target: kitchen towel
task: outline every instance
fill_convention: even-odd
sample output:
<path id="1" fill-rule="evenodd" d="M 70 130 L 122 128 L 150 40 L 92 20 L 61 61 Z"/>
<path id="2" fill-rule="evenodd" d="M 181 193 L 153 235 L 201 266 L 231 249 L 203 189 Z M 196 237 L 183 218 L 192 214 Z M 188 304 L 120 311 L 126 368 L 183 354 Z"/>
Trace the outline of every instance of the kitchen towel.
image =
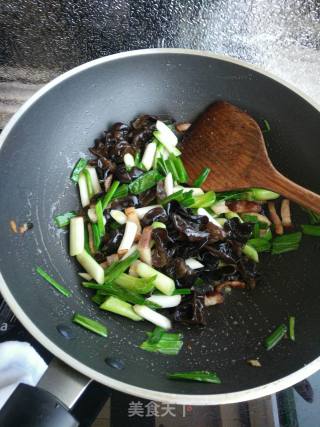
<path id="1" fill-rule="evenodd" d="M 30 385 L 36 385 L 48 366 L 29 343 L 17 341 L 8 341 L 0 344 L 0 410 L 20 382 Z"/>

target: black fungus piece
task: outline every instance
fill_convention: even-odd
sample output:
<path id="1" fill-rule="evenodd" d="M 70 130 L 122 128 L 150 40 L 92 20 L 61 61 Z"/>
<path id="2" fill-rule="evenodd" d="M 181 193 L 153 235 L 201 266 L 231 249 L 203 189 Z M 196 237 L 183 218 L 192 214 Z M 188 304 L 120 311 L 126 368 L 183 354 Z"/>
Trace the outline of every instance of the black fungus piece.
<path id="1" fill-rule="evenodd" d="M 238 270 L 240 274 L 240 278 L 243 279 L 250 288 L 250 289 L 254 289 L 256 285 L 256 275 L 257 277 L 256 263 L 249 259 L 245 257 L 242 257 L 237 264 Z"/>
<path id="2" fill-rule="evenodd" d="M 205 247 L 208 252 L 219 259 L 228 264 L 235 264 L 238 257 L 235 257 L 234 252 L 233 254 L 232 248 L 229 242 L 223 242 L 221 243 L 217 243 L 214 245 L 206 245 Z"/>
<path id="3" fill-rule="evenodd" d="M 207 271 L 215 271 L 218 267 L 220 261 L 218 257 L 207 251 L 202 251 L 200 254 L 200 261 L 203 265 L 204 263 L 204 270 Z"/>
<path id="4" fill-rule="evenodd" d="M 206 216 L 198 215 L 194 215 L 191 209 L 185 208 L 178 203 L 177 201 L 173 200 L 167 204 L 166 209 L 168 216 L 172 217 L 174 215 L 172 214 L 177 214 L 184 219 L 188 221 L 198 225 L 199 230 L 205 230 L 206 226 L 208 223 L 208 219 Z"/>
<path id="5" fill-rule="evenodd" d="M 93 154 L 98 157 L 102 157 L 107 158 L 109 157 L 108 148 L 108 147 L 104 142 L 102 139 L 96 139 L 94 143 L 94 146 L 89 148 L 89 151 Z"/>
<path id="6" fill-rule="evenodd" d="M 165 223 L 167 222 L 168 218 L 167 214 L 163 207 L 155 207 L 147 212 L 142 219 L 141 224 L 143 227 L 151 225 L 153 222 L 157 221 Z"/>
<path id="7" fill-rule="evenodd" d="M 124 164 L 121 164 L 117 165 L 114 175 L 115 180 L 117 180 L 121 183 L 123 183 L 127 184 L 131 182 L 132 180 L 132 179 Z"/>
<path id="8" fill-rule="evenodd" d="M 145 191 L 144 192 L 139 194 L 139 198 L 140 206 L 143 207 L 151 205 L 154 201 L 155 203 L 156 195 L 156 187 L 154 187 L 150 189 Z"/>
<path id="9" fill-rule="evenodd" d="M 203 243 L 208 241 L 209 237 L 209 233 L 205 231 L 201 231 L 197 225 L 183 218 L 176 213 L 171 214 L 173 226 L 180 233 L 180 237 L 191 242 L 201 242 Z"/>
<path id="10" fill-rule="evenodd" d="M 117 163 L 122 163 L 123 161 L 124 155 L 127 154 L 135 155 L 135 151 L 130 144 L 126 141 L 120 141 L 115 144 L 114 144 L 110 147 L 109 148 L 109 158 L 113 161 Z"/>
<path id="11" fill-rule="evenodd" d="M 124 233 L 124 226 L 122 226 L 118 228 L 111 231 L 109 235 L 104 239 L 103 244 L 101 248 L 101 252 L 103 252 L 105 256 L 106 255 L 110 255 L 117 252 L 119 246 L 123 237 Z"/>
<path id="12" fill-rule="evenodd" d="M 203 246 L 205 245 L 206 241 L 202 242 L 192 242 L 192 243 L 185 240 L 183 241 L 176 241 L 174 246 L 174 255 L 186 259 L 190 257 L 195 257 L 199 256 L 199 254 Z M 172 237 L 172 235 L 170 232 L 170 236 Z M 176 240 L 177 238 L 172 239 Z"/>
<path id="13" fill-rule="evenodd" d="M 173 316 L 175 321 L 190 325 L 206 325 L 207 321 L 206 320 L 206 313 L 204 305 L 204 297 L 194 292 L 192 296 L 184 298 L 182 302 L 176 309 Z"/>
<path id="14" fill-rule="evenodd" d="M 110 206 L 111 209 L 115 209 L 122 210 L 129 207 L 138 207 L 140 204 L 138 197 L 133 195 L 130 195 L 125 197 L 113 200 Z"/>
<path id="15" fill-rule="evenodd" d="M 246 222 L 241 223 L 238 218 L 231 218 L 233 219 L 227 221 L 224 225 L 224 229 L 226 232 L 229 239 L 232 239 L 242 243 L 246 243 L 247 241 L 251 236 L 253 231 L 254 225 L 255 224 Z"/>
<path id="16" fill-rule="evenodd" d="M 220 227 L 210 222 L 209 221 L 206 225 L 206 231 L 209 232 L 209 244 L 212 243 L 225 240 L 226 236 L 226 233 L 223 228 Z"/>
<path id="17" fill-rule="evenodd" d="M 168 245 L 172 244 L 173 242 L 169 236 L 167 230 L 162 228 L 152 230 L 152 238 L 155 242 L 154 249 L 152 255 L 152 265 L 157 268 L 161 268 L 165 266 L 168 262 L 170 258 L 170 251 Z"/>
<path id="18" fill-rule="evenodd" d="M 128 141 L 130 141 L 132 147 L 136 150 L 143 150 L 146 144 L 146 143 L 150 142 L 153 138 L 153 133 L 156 128 L 156 122 L 157 118 L 155 116 L 145 115 L 140 116 L 131 123 L 131 129 L 127 136 Z"/>

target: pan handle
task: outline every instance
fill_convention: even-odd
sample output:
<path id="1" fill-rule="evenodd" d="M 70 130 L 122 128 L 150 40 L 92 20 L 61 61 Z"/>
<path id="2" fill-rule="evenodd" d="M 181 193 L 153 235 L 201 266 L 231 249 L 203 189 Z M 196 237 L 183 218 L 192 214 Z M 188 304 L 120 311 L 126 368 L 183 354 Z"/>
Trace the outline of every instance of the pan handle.
<path id="1" fill-rule="evenodd" d="M 36 387 L 34 387 L 24 384 L 20 384 L 3 407 L 0 413 L 0 423 L 1 427 L 23 426 L 28 427 L 76 427 L 80 424 L 69 412 L 91 381 L 91 380 L 60 361 L 54 358 L 49 365 Z"/>

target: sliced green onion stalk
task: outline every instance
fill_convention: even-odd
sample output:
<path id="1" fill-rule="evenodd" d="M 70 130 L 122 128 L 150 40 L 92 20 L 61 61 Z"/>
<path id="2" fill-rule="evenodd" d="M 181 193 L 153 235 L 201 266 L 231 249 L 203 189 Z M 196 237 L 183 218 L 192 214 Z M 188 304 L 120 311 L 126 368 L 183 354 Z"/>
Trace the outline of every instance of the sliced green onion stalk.
<path id="1" fill-rule="evenodd" d="M 271 200 L 279 198 L 281 196 L 277 193 L 273 192 L 269 190 L 258 188 L 252 188 L 248 191 L 250 191 L 253 201 L 254 200 L 260 201 Z"/>
<path id="2" fill-rule="evenodd" d="M 205 209 L 204 208 L 200 208 L 197 210 L 197 214 L 199 215 L 206 216 L 210 222 L 220 228 L 222 228 L 221 224 Z"/>
<path id="3" fill-rule="evenodd" d="M 307 235 L 320 237 L 320 225 L 310 225 L 306 224 L 308 225 L 301 225 L 302 230 L 303 234 Z"/>
<path id="4" fill-rule="evenodd" d="M 101 193 L 102 191 L 97 173 L 95 168 L 91 166 L 87 166 L 86 169 L 88 172 L 90 176 L 91 186 L 92 184 L 92 190 L 94 195 L 97 194 Z"/>
<path id="5" fill-rule="evenodd" d="M 270 336 L 265 339 L 264 344 L 267 350 L 269 350 L 271 349 L 280 342 L 281 339 L 285 336 L 287 332 L 287 328 L 285 324 L 282 324 L 278 326 Z"/>
<path id="6" fill-rule="evenodd" d="M 234 218 L 238 218 L 240 222 L 243 222 L 242 218 L 235 212 L 229 211 L 231 212 L 226 212 L 225 215 L 226 219 L 229 220 L 233 219 Z"/>
<path id="7" fill-rule="evenodd" d="M 141 344 L 139 348 L 146 351 L 168 355 L 177 355 L 180 351 L 183 345 L 183 338 L 182 334 L 178 333 L 171 333 L 165 332 L 162 328 L 156 327 L 153 332 L 148 334 L 148 339 Z"/>
<path id="8" fill-rule="evenodd" d="M 76 164 L 71 174 L 70 180 L 71 179 L 74 183 L 77 183 L 79 179 L 80 174 L 87 165 L 87 160 L 82 158 L 80 158 Z"/>
<path id="9" fill-rule="evenodd" d="M 295 341 L 295 318 L 294 316 L 290 316 L 289 319 L 289 336 L 290 340 Z"/>
<path id="10" fill-rule="evenodd" d="M 138 321 L 142 320 L 142 317 L 141 317 L 134 312 L 132 305 L 118 298 L 113 296 L 109 296 L 100 306 L 100 309 L 112 312 L 113 313 L 117 314 L 130 319 L 134 321 Z"/>
<path id="11" fill-rule="evenodd" d="M 87 186 L 87 183 L 85 175 L 84 175 L 82 171 L 79 176 L 78 183 L 80 195 L 80 198 L 82 207 L 85 207 L 89 205 L 90 203 L 90 198 Z"/>
<path id="12" fill-rule="evenodd" d="M 148 278 L 139 278 L 131 276 L 125 273 L 121 273 L 119 277 L 113 281 L 115 282 L 115 283 L 125 289 L 142 294 L 146 294 L 150 292 L 154 289 L 154 287 L 153 283 L 156 276 L 155 276 Z"/>
<path id="13" fill-rule="evenodd" d="M 97 283 L 102 284 L 104 283 L 104 271 L 103 269 L 96 261 L 92 256 L 88 254 L 86 250 L 76 256 L 78 261 L 89 275 L 94 279 Z"/>
<path id="14" fill-rule="evenodd" d="M 104 273 L 105 273 L 104 283 L 107 284 L 112 282 L 115 280 L 131 266 L 139 257 L 139 253 L 140 252 L 136 251 L 134 253 L 125 259 L 113 264 L 108 268 L 106 269 Z M 153 275 L 149 275 L 148 277 L 151 277 L 155 275 L 154 273 Z"/>
<path id="15" fill-rule="evenodd" d="M 271 250 L 271 242 L 268 240 L 264 238 L 254 238 L 249 240 L 248 240 L 247 244 L 255 249 L 257 253 L 269 251 Z"/>
<path id="16" fill-rule="evenodd" d="M 40 267 L 38 265 L 36 268 L 36 272 L 45 280 L 64 296 L 69 297 L 71 294 L 71 292 L 63 286 L 60 284 L 47 273 Z"/>
<path id="17" fill-rule="evenodd" d="M 127 196 L 129 192 L 128 185 L 126 184 L 121 184 L 114 193 L 111 200 L 113 200 L 125 197 Z"/>
<path id="18" fill-rule="evenodd" d="M 125 254 L 132 246 L 134 242 L 137 233 L 138 227 L 136 223 L 128 220 L 126 223 L 125 229 L 122 240 L 118 248 L 118 254 L 121 255 Z"/>
<path id="19" fill-rule="evenodd" d="M 139 168 L 141 163 L 141 152 L 139 151 L 137 152 L 136 153 L 134 158 L 135 166 Z"/>
<path id="20" fill-rule="evenodd" d="M 272 240 L 273 236 L 271 230 L 269 229 L 264 233 L 263 238 L 266 240 L 270 240 L 268 241 Z M 263 231 L 260 231 L 260 236 L 262 232 Z"/>
<path id="21" fill-rule="evenodd" d="M 308 213 L 310 223 L 314 225 L 315 224 L 320 224 L 320 214 L 315 212 L 311 210 L 306 208 L 302 208 L 304 211 Z"/>
<path id="22" fill-rule="evenodd" d="M 178 288 L 180 289 L 175 289 L 175 292 L 174 290 L 173 295 L 190 295 L 192 292 L 190 288 Z"/>
<path id="23" fill-rule="evenodd" d="M 127 221 L 127 217 L 122 211 L 113 209 L 110 211 L 110 215 L 117 223 L 122 225 L 126 223 Z"/>
<path id="24" fill-rule="evenodd" d="M 69 247 L 71 256 L 75 256 L 79 254 L 84 251 L 84 221 L 83 217 L 78 216 L 70 219 L 70 242 Z"/>
<path id="25" fill-rule="evenodd" d="M 175 284 L 173 280 L 169 277 L 158 271 L 146 264 L 138 260 L 135 265 L 137 273 L 141 277 L 148 278 L 152 277 L 156 275 L 153 283 L 156 288 L 161 292 L 166 295 L 172 295 L 175 289 Z"/>
<path id="26" fill-rule="evenodd" d="M 170 154 L 169 158 L 173 163 L 178 176 L 178 178 L 177 182 L 182 183 L 187 183 L 189 178 L 187 172 L 183 163 L 181 157 L 176 157 L 172 154 Z"/>
<path id="27" fill-rule="evenodd" d="M 82 174 L 85 176 L 86 182 L 89 198 L 90 200 L 93 197 L 94 193 L 92 183 L 91 177 L 90 173 L 86 167 L 84 170 L 83 168 Z"/>
<path id="28" fill-rule="evenodd" d="M 110 283 L 106 285 L 98 285 L 91 282 L 88 283 L 83 281 L 82 285 L 87 288 L 96 289 L 100 295 L 107 295 L 114 296 L 118 298 L 123 301 L 133 304 L 145 305 L 151 308 L 156 309 L 160 308 L 159 306 L 153 303 L 146 300 L 142 295 L 135 292 L 130 291 L 126 289 L 122 288 L 114 283 Z"/>
<path id="29" fill-rule="evenodd" d="M 112 199 L 115 194 L 115 193 L 119 186 L 120 182 L 118 181 L 114 181 L 108 191 L 104 196 L 102 199 L 102 210 L 104 211 L 108 206 Z"/>
<path id="30" fill-rule="evenodd" d="M 163 335 L 164 335 L 165 331 L 164 329 L 158 326 L 156 326 L 152 332 L 148 334 L 148 343 L 151 344 L 157 344 L 160 340 Z"/>
<path id="31" fill-rule="evenodd" d="M 169 127 L 162 122 L 158 120 L 156 123 L 156 126 L 157 130 L 153 132 L 154 137 L 163 145 L 168 152 L 173 154 L 178 157 L 181 153 L 176 147 L 178 140 L 176 136 Z"/>
<path id="32" fill-rule="evenodd" d="M 98 224 L 94 223 L 91 224 L 93 239 L 93 243 L 95 251 L 98 251 L 101 243 L 101 235 L 99 229 Z"/>
<path id="33" fill-rule="evenodd" d="M 179 372 L 169 373 L 167 374 L 167 378 L 173 380 L 187 380 L 203 382 L 218 384 L 221 384 L 221 380 L 215 372 L 205 371 L 189 371 L 187 372 Z"/>
<path id="34" fill-rule="evenodd" d="M 252 246 L 247 243 L 242 249 L 242 253 L 252 260 L 257 263 L 259 262 L 259 256 L 257 250 Z"/>
<path id="35" fill-rule="evenodd" d="M 123 158 L 125 166 L 126 166 L 127 170 L 131 170 L 135 165 L 135 160 L 132 154 L 128 153 L 126 153 Z"/>
<path id="36" fill-rule="evenodd" d="M 104 219 L 102 206 L 102 202 L 100 199 L 96 204 L 95 210 L 96 208 L 97 222 L 98 228 L 100 236 L 104 236 L 105 232 Z"/>
<path id="37" fill-rule="evenodd" d="M 155 170 L 150 170 L 152 171 L 147 172 L 136 179 L 131 183 L 129 185 L 129 191 L 133 194 L 137 195 L 155 186 L 160 180 L 164 179 L 164 178 L 159 172 Z"/>
<path id="38" fill-rule="evenodd" d="M 203 169 L 198 177 L 199 178 L 196 178 L 193 185 L 195 186 L 193 187 L 201 187 L 203 185 L 211 171 L 211 169 L 207 167 Z"/>
<path id="39" fill-rule="evenodd" d="M 181 190 L 175 192 L 168 196 L 162 200 L 161 199 L 161 204 L 164 205 L 165 205 L 171 201 L 174 200 L 181 201 L 184 197 L 182 188 Z"/>
<path id="40" fill-rule="evenodd" d="M 156 221 L 152 223 L 152 228 L 154 229 L 158 228 L 162 228 L 166 229 L 166 225 L 164 223 L 157 221 Z"/>
<path id="41" fill-rule="evenodd" d="M 205 194 L 203 190 L 201 188 L 191 187 L 185 187 L 180 185 L 176 185 L 174 188 L 174 192 L 181 190 L 183 190 L 183 193 L 189 193 L 193 196 L 205 195 L 203 194 Z"/>
<path id="42" fill-rule="evenodd" d="M 162 158 L 158 158 L 157 161 L 157 168 L 161 175 L 166 176 L 170 173 L 171 173 L 168 168 L 166 164 L 164 159 Z"/>
<path id="43" fill-rule="evenodd" d="M 100 305 L 105 301 L 106 297 L 102 295 L 100 295 L 97 293 L 91 297 L 91 301 L 97 304 L 98 305 Z"/>
<path id="44" fill-rule="evenodd" d="M 194 208 L 204 208 L 212 206 L 216 199 L 216 196 L 214 192 L 213 191 L 209 191 L 203 195 L 198 196 L 194 196 L 194 203 L 189 207 Z"/>
<path id="45" fill-rule="evenodd" d="M 285 234 L 287 235 L 278 236 L 273 239 L 272 246 L 272 255 L 276 254 L 280 254 L 286 252 L 297 250 L 299 247 L 300 242 L 302 237 L 302 233 L 300 232 L 294 232 L 296 233 Z"/>
<path id="46" fill-rule="evenodd" d="M 173 295 L 169 296 L 165 295 L 157 295 L 155 294 L 147 298 L 147 301 L 149 301 L 158 305 L 162 308 L 170 308 L 178 306 L 181 302 L 181 295 Z"/>
<path id="47" fill-rule="evenodd" d="M 142 158 L 141 162 L 144 167 L 144 169 L 148 171 L 152 168 L 154 160 L 156 153 L 157 147 L 157 143 L 155 142 L 149 142 L 151 143 L 147 144 Z"/>
<path id="48" fill-rule="evenodd" d="M 78 313 L 75 313 L 72 320 L 75 323 L 95 333 L 101 336 L 106 337 L 108 336 L 108 332 L 106 326 L 97 321 L 91 319 L 85 316 Z"/>
<path id="49" fill-rule="evenodd" d="M 145 305 L 137 305 L 137 304 L 132 307 L 137 315 L 140 316 L 146 320 L 166 330 L 171 329 L 172 325 L 171 326 L 171 321 L 166 317 L 159 313 L 153 310 Z"/>
<path id="50" fill-rule="evenodd" d="M 92 280 L 92 277 L 87 273 L 83 272 L 79 272 L 78 275 L 82 278 L 88 281 Z"/>
<path id="51" fill-rule="evenodd" d="M 174 193 L 174 186 L 173 177 L 171 172 L 169 172 L 166 176 L 164 182 L 164 186 L 166 195 L 169 196 Z"/>
<path id="52" fill-rule="evenodd" d="M 265 119 L 263 119 L 263 122 L 265 127 L 262 131 L 263 133 L 267 133 L 271 131 L 271 128 L 269 122 Z"/>
<path id="53" fill-rule="evenodd" d="M 69 211 L 64 213 L 56 215 L 54 218 L 54 223 L 57 227 L 62 228 L 70 224 L 70 219 L 77 216 L 77 213 L 74 211 Z"/>

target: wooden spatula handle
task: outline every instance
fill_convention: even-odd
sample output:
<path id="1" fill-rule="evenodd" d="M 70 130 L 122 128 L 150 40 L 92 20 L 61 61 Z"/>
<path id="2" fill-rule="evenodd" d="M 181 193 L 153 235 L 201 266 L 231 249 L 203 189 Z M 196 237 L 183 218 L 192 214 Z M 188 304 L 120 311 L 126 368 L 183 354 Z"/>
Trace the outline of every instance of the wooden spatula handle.
<path id="1" fill-rule="evenodd" d="M 320 195 L 313 192 L 304 188 L 285 177 L 281 173 L 275 170 L 267 177 L 265 177 L 259 185 L 262 187 L 272 190 L 293 201 L 300 205 L 310 209 L 320 214 Z"/>

